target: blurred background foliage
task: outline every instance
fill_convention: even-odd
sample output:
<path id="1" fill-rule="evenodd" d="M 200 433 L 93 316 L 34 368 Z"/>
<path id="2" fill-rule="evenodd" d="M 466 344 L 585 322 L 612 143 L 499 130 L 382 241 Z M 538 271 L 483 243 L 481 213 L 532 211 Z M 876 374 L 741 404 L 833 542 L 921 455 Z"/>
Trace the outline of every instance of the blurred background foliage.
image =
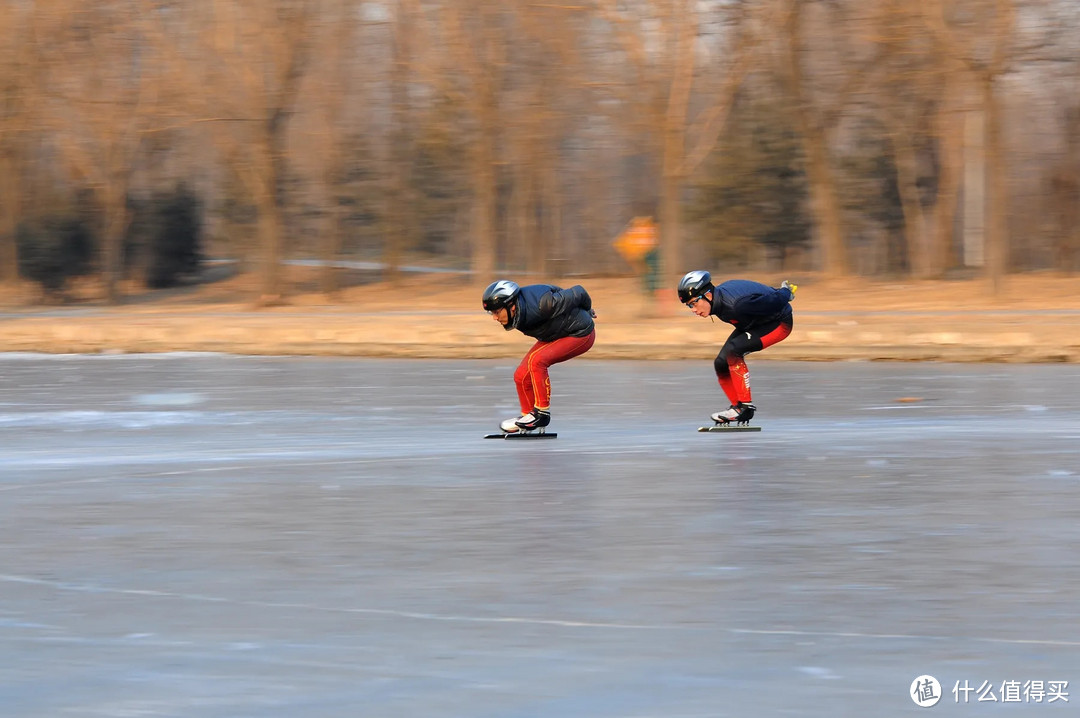
<path id="1" fill-rule="evenodd" d="M 989 277 L 996 284 L 1007 271 L 1076 270 L 1080 260 L 1080 19 L 1074 0 L 589 0 L 572 3 L 495 0 L 10 0 L 0 18 L 0 280 L 36 282 L 48 295 L 61 296 L 71 277 L 97 276 L 109 301 L 121 300 L 121 286 L 165 287 L 197 277 L 202 259 L 230 260 L 259 278 L 258 296 L 271 301 L 291 291 L 279 268 L 290 259 L 321 259 L 325 292 L 339 288 L 335 262 L 372 261 L 389 278 L 409 264 L 443 267 L 481 284 L 501 272 L 557 276 L 631 272 L 611 243 L 633 216 L 657 219 L 664 281 L 699 266 L 718 272 L 817 272 L 827 276 Z"/>

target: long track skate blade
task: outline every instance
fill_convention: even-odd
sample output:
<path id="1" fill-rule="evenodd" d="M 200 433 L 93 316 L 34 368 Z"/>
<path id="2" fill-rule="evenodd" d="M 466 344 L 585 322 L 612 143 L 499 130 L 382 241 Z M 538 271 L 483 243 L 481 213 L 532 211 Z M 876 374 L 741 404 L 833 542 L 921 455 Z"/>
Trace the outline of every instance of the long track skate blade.
<path id="1" fill-rule="evenodd" d="M 761 431 L 761 427 L 754 426 L 722 425 L 704 426 L 698 428 L 698 432 L 707 433 L 724 433 L 747 432 L 757 432 Z"/>
<path id="2" fill-rule="evenodd" d="M 540 439 L 553 439 L 558 437 L 557 432 L 538 433 L 534 432 L 526 433 L 507 433 L 487 434 L 482 438 L 489 439 L 523 440 Z"/>

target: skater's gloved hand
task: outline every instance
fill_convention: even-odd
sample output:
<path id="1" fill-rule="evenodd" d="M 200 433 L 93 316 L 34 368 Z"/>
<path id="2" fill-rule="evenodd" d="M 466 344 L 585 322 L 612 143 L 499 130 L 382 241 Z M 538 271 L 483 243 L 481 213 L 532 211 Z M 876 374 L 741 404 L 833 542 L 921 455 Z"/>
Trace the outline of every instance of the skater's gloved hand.
<path id="1" fill-rule="evenodd" d="M 781 289 L 788 289 L 792 296 L 793 300 L 798 287 L 796 284 L 792 283 L 787 280 L 784 280 L 781 285 Z"/>

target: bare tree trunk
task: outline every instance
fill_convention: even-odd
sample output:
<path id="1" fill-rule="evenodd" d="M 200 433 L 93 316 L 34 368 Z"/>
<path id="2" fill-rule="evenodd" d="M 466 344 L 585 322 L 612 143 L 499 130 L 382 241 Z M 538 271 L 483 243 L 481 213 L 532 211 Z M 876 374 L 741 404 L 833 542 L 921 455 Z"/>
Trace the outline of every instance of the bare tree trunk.
<path id="1" fill-rule="evenodd" d="M 557 275 L 566 276 L 569 263 L 567 241 L 563 231 L 564 200 L 557 167 L 554 161 L 549 157 L 543 165 L 543 173 L 540 179 L 542 190 L 543 222 L 541 226 L 542 236 L 542 244 L 547 247 L 547 256 L 560 258 Z M 548 271 L 547 263 L 543 271 Z"/>
<path id="2" fill-rule="evenodd" d="M 664 281 L 665 285 L 670 284 L 671 275 L 683 270 L 683 255 L 681 239 L 681 208 L 680 204 L 681 178 L 676 175 L 664 173 L 662 178 L 659 214 L 659 229 L 661 249 L 661 268 L 659 275 Z"/>
<path id="3" fill-rule="evenodd" d="M 331 195 L 330 203 L 326 210 L 323 222 L 323 253 L 320 280 L 321 291 L 329 297 L 334 297 L 340 289 L 340 271 L 337 263 L 340 258 L 342 243 L 342 230 L 343 210 L 335 195 Z"/>
<path id="4" fill-rule="evenodd" d="M 259 242 L 262 249 L 261 294 L 257 301 L 259 305 L 271 305 L 281 301 L 283 292 L 281 276 L 281 263 L 283 259 L 283 221 L 279 193 L 279 171 L 276 145 L 277 138 L 272 127 L 267 127 L 257 151 L 259 155 L 256 162 L 260 169 L 252 184 L 257 187 L 256 198 L 258 213 Z"/>
<path id="5" fill-rule="evenodd" d="M 841 277 L 849 274 L 849 268 L 835 177 L 829 156 L 827 136 L 823 122 L 807 96 L 802 64 L 801 0 L 794 0 L 787 22 L 786 78 L 790 92 L 796 100 L 797 109 L 795 113 L 805 153 L 812 212 L 821 252 L 821 269 L 826 276 Z"/>
<path id="6" fill-rule="evenodd" d="M 513 164 L 510 194 L 507 200 L 506 222 L 505 231 L 508 240 L 504 248 L 505 254 L 503 261 L 512 265 L 517 263 L 519 256 L 524 255 L 525 262 L 531 269 L 532 261 L 532 245 L 526 241 L 527 223 L 527 196 L 526 185 L 528 181 L 527 161 L 519 157 Z"/>
<path id="7" fill-rule="evenodd" d="M 402 254 L 410 239 L 408 213 L 412 205 L 407 167 L 410 154 L 411 134 L 408 89 L 411 49 L 409 40 L 412 27 L 410 2 L 398 1 L 397 6 L 397 15 L 393 33 L 393 56 L 390 79 L 391 111 L 394 119 L 391 133 L 389 159 L 390 186 L 385 227 L 386 238 L 383 250 L 384 276 L 391 279 L 399 275 Z"/>
<path id="8" fill-rule="evenodd" d="M 1075 170 L 1072 162 L 1067 161 L 1047 179 L 1047 212 L 1051 216 L 1054 237 L 1053 250 L 1056 268 L 1066 274 L 1073 274 L 1077 268 L 1077 256 L 1080 249 L 1080 174 Z"/>
<path id="9" fill-rule="evenodd" d="M 321 55 L 327 59 L 327 65 L 314 84 L 318 93 L 314 102 L 324 110 L 324 127 L 316 137 L 315 149 L 325 157 L 321 175 L 323 210 L 321 252 L 320 290 L 329 297 L 334 298 L 340 289 L 342 269 L 338 265 L 343 244 L 345 211 L 342 193 L 346 181 L 344 108 L 350 97 L 350 85 L 361 84 L 363 80 L 355 76 L 356 68 L 351 61 L 352 50 L 356 41 L 356 13 L 351 0 L 334 0 L 323 6 L 323 15 L 312 25 L 326 34 L 321 35 L 329 45 Z"/>
<path id="10" fill-rule="evenodd" d="M 892 132 L 890 137 L 896 160 L 897 181 L 904 221 L 904 237 L 909 270 L 916 278 L 927 278 L 931 273 L 931 253 L 927 243 L 926 223 L 919 189 L 917 185 L 918 175 L 916 158 L 910 137 L 904 129 L 898 128 Z"/>
<path id="11" fill-rule="evenodd" d="M 985 113 L 986 129 L 986 182 L 987 196 L 986 209 L 987 273 L 993 292 L 999 296 L 1003 290 L 1004 276 L 1008 269 L 1009 255 L 1007 216 L 1008 195 L 1003 156 L 1000 102 L 995 90 L 995 76 L 988 74 L 981 79 L 982 101 Z"/>
<path id="12" fill-rule="evenodd" d="M 511 209 L 513 224 L 508 233 L 508 249 L 522 248 L 517 253 L 523 254 L 529 272 L 539 276 L 545 273 L 548 250 L 547 237 L 539 230 L 537 217 L 538 199 L 537 185 L 545 164 L 537 156 L 536 146 L 529 142 L 534 147 L 514 167 L 515 180 Z"/>
<path id="13" fill-rule="evenodd" d="M 849 273 L 847 254 L 843 236 L 841 216 L 834 175 L 828 156 L 824 136 L 812 130 L 803 137 L 807 153 L 807 170 L 812 208 L 821 249 L 821 268 L 826 276 L 839 277 L 845 276 Z"/>
<path id="14" fill-rule="evenodd" d="M 963 162 L 963 131 L 964 113 L 951 98 L 953 83 L 947 78 L 942 97 L 942 105 L 935 119 L 936 126 L 935 131 L 938 146 L 939 170 L 937 193 L 932 216 L 932 237 L 930 243 L 933 254 L 931 258 L 930 276 L 940 278 L 955 263 L 954 248 L 955 225 L 959 201 Z"/>
<path id="15" fill-rule="evenodd" d="M 671 84 L 664 120 L 662 147 L 662 167 L 659 220 L 661 252 L 661 269 L 658 275 L 666 281 L 683 272 L 683 255 L 681 217 L 682 208 L 681 195 L 685 175 L 686 141 L 686 124 L 695 65 L 694 47 L 697 31 L 697 17 L 689 0 L 675 8 L 672 20 L 675 24 L 673 60 Z"/>
<path id="16" fill-rule="evenodd" d="M 473 201 L 474 221 L 474 233 L 472 239 L 471 266 L 474 281 L 483 285 L 495 279 L 497 191 L 497 179 L 495 163 L 494 117 L 496 113 L 492 89 L 485 84 L 481 88 L 485 96 L 481 104 L 481 130 L 474 147 L 474 197 Z"/>
<path id="17" fill-rule="evenodd" d="M 966 112 L 964 118 L 964 150 L 963 209 L 964 213 L 963 226 L 963 264 L 967 267 L 986 267 L 986 190 L 985 111 L 982 107 Z"/>
<path id="18" fill-rule="evenodd" d="M 113 173 L 126 175 L 108 180 L 102 192 L 102 199 L 104 215 L 103 230 L 102 265 L 101 270 L 105 285 L 105 299 L 110 304 L 118 304 L 121 300 L 120 282 L 123 270 L 123 242 L 128 224 L 127 191 L 126 173 Z"/>
<path id="19" fill-rule="evenodd" d="M 0 165 L 0 281 L 6 284 L 16 284 L 19 278 L 16 236 L 22 195 L 14 159 L 3 155 L 3 161 Z"/>
<path id="20" fill-rule="evenodd" d="M 14 286 L 19 280 L 17 230 L 24 208 L 24 199 L 33 193 L 25 187 L 30 128 L 41 127 L 40 107 L 46 104 L 35 95 L 49 86 L 42 79 L 46 64 L 36 46 L 38 20 L 36 14 L 42 11 L 34 3 L 21 7 L 9 4 L 0 15 L 0 79 L 3 101 L 0 111 L 0 282 Z"/>
<path id="21" fill-rule="evenodd" d="M 386 217 L 382 224 L 385 236 L 382 255 L 383 267 L 383 278 L 392 280 L 400 275 L 401 260 L 407 240 L 408 187 L 405 166 L 406 159 L 400 151 L 393 151 L 390 166 L 391 173 L 386 208 Z M 394 144 L 401 143 L 399 138 Z"/>

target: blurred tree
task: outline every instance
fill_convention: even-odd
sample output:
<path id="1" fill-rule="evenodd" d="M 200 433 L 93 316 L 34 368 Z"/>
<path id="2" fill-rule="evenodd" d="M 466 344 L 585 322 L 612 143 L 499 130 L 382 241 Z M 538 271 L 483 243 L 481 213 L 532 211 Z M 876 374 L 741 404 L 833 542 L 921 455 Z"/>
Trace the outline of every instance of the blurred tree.
<path id="1" fill-rule="evenodd" d="M 216 186 L 215 207 L 214 211 L 220 216 L 227 239 L 225 244 L 229 259 L 236 262 L 239 272 L 246 273 L 257 268 L 254 264 L 259 253 L 258 238 L 258 208 L 241 175 L 242 158 L 238 157 L 240 149 L 234 148 L 224 148 L 221 157 L 222 172 Z"/>
<path id="2" fill-rule="evenodd" d="M 1072 273 L 1080 269 L 1080 105 L 1073 105 L 1064 111 L 1065 151 L 1060 161 L 1049 169 L 1047 183 L 1048 206 L 1054 233 L 1054 253 L 1057 267 L 1063 271 Z"/>
<path id="3" fill-rule="evenodd" d="M 929 31 L 934 11 L 933 3 L 910 3 L 899 0 L 880 0 L 871 7 L 871 34 L 881 52 L 877 70 L 879 78 L 874 94 L 878 120 L 884 127 L 894 159 L 892 163 L 897 173 L 896 183 L 904 215 L 904 238 L 912 275 L 922 278 L 940 278 L 955 262 L 956 219 L 963 175 L 965 117 L 968 111 L 971 79 L 963 63 L 943 44 L 947 39 L 940 33 Z"/>
<path id="4" fill-rule="evenodd" d="M 411 210 L 418 223 L 417 250 L 433 255 L 456 255 L 455 234 L 461 216 L 469 211 L 467 148 L 457 131 L 459 111 L 447 98 L 436 101 L 426 114 L 417 119 L 418 136 L 415 141 L 412 165 L 409 169 L 415 203 Z M 466 267 L 470 259 L 465 256 Z"/>
<path id="5" fill-rule="evenodd" d="M 33 127 L 37 124 L 34 120 L 34 109 L 42 102 L 37 96 L 40 86 L 40 74 L 42 67 L 36 52 L 32 7 L 25 4 L 15 4 L 0 13 L 0 281 L 11 284 L 19 277 L 16 229 L 24 210 L 26 176 Z"/>
<path id="6" fill-rule="evenodd" d="M 504 150 L 507 189 L 506 228 L 502 259 L 538 275 L 559 275 L 582 270 L 581 263 L 587 259 L 588 229 L 569 212 L 575 194 L 584 194 L 582 169 L 576 162 L 579 144 L 575 135 L 596 121 L 595 96 L 585 78 L 602 76 L 604 71 L 587 65 L 589 15 L 585 6 L 519 2 L 512 27 L 514 52 L 508 57 L 507 82 L 504 92 Z"/>
<path id="7" fill-rule="evenodd" d="M 594 0 L 572 5 L 511 0 L 393 0 L 368 4 L 341 0 L 193 0 L 187 3 L 116 0 L 77 4 L 44 0 L 15 4 L 0 22 L 0 128 L 0 268 L 13 265 L 12 223 L 20 214 L 86 183 L 95 189 L 102 240 L 101 272 L 115 300 L 129 198 L 150 196 L 173 180 L 189 177 L 228 231 L 212 235 L 225 250 L 257 246 L 262 297 L 270 302 L 283 291 L 279 268 L 289 241 L 330 261 L 344 253 L 347 240 L 381 254 L 392 268 L 410 248 L 436 252 L 487 279 L 499 264 L 545 274 L 615 267 L 611 240 L 641 206 L 661 218 L 666 272 L 680 272 L 688 232 L 680 213 L 700 196 L 686 189 L 704 161 L 754 165 L 776 145 L 774 117 L 738 120 L 747 145 L 716 141 L 726 126 L 734 95 L 751 74 L 782 70 L 808 191 L 816 264 L 831 274 L 849 272 L 847 234 L 891 248 L 890 260 L 872 270 L 907 268 L 917 276 L 938 276 L 955 262 L 956 236 L 1005 238 L 1007 219 L 1019 254 L 1038 222 L 1049 247 L 1050 223 L 1006 194 L 1041 187 L 1065 209 L 1073 190 L 1058 156 L 1060 127 L 1031 123 L 1033 98 L 1046 105 L 1043 117 L 1059 116 L 1071 96 L 1061 75 L 1075 69 L 1080 35 L 1075 8 L 1061 0 L 780 0 L 689 3 L 685 0 Z M 959 198 L 995 221 L 958 213 Z M 987 249 L 987 273 L 1008 259 Z M 1033 255 L 1029 266 L 1054 261 L 1047 252 Z M 336 281 L 327 273 L 321 285 L 330 292 Z M 1072 221 L 1055 208 L 1059 226 Z"/>
<path id="8" fill-rule="evenodd" d="M 217 141 L 235 158 L 235 169 L 257 206 L 259 242 L 262 253 L 259 306 L 279 302 L 285 291 L 281 276 L 281 264 L 285 254 L 284 201 L 283 180 L 286 175 L 288 120 L 296 111 L 300 86 L 309 63 L 314 36 L 312 24 L 319 0 L 217 0 L 195 8 L 208 30 L 200 35 L 204 107 L 200 108 L 213 127 Z"/>
<path id="9" fill-rule="evenodd" d="M 1008 196 L 1004 155 L 1001 100 L 998 87 L 1000 77 L 1011 68 L 1016 48 L 1016 22 L 1017 8 L 1014 0 L 928 0 L 923 4 L 927 26 L 951 63 L 964 67 L 974 78 L 976 100 L 984 127 L 983 155 L 985 164 L 985 252 L 986 272 L 995 293 L 1000 293 L 1008 256 Z"/>
<path id="10" fill-rule="evenodd" d="M 470 268 L 473 281 L 482 284 L 494 279 L 496 264 L 496 235 L 498 223 L 498 146 L 502 136 L 501 93 L 506 83 L 508 16 L 512 8 L 499 0 L 442 0 L 441 22 L 446 34 L 448 84 L 443 84 L 440 90 L 452 92 L 462 98 L 462 106 L 469 109 L 471 124 L 470 159 L 472 199 L 472 231 L 470 235 Z"/>
<path id="11" fill-rule="evenodd" d="M 633 121 L 629 125 L 645 132 L 660 163 L 657 181 L 662 268 L 659 274 L 667 280 L 682 272 L 684 254 L 681 221 L 684 184 L 688 176 L 713 148 L 736 91 L 752 62 L 751 54 L 757 43 L 757 25 L 768 27 L 773 9 L 765 4 L 757 11 L 763 16 L 755 17 L 748 3 L 701 5 L 685 0 L 666 0 L 662 2 L 616 2 L 612 0 L 596 0 L 602 18 L 609 24 L 632 69 L 635 78 L 625 99 L 624 113 Z M 727 61 L 708 68 L 709 73 L 701 78 L 701 29 L 706 15 L 717 17 L 721 35 L 712 38 L 712 49 Z M 710 88 L 696 122 L 690 119 L 696 81 Z"/>
<path id="12" fill-rule="evenodd" d="M 341 156 L 335 163 L 340 165 L 341 174 L 333 178 L 333 190 L 342 232 L 344 236 L 340 249 L 345 254 L 358 252 L 367 253 L 377 250 L 385 255 L 386 200 L 384 195 L 390 190 L 385 175 L 385 161 L 380 159 L 372 146 L 372 138 L 368 132 L 358 131 L 346 135 L 339 149 Z"/>
<path id="13" fill-rule="evenodd" d="M 360 8 L 351 0 L 325 0 L 311 25 L 321 51 L 312 59 L 314 64 L 310 87 L 316 126 L 310 134 L 311 148 L 317 160 L 318 173 L 315 181 L 318 187 L 321 214 L 319 252 L 322 263 L 320 281 L 321 291 L 329 296 L 335 295 L 340 288 L 340 268 L 336 265 L 341 258 L 348 212 L 358 201 L 348 167 L 352 150 L 363 144 L 362 139 L 349 129 L 348 110 L 356 98 L 366 96 L 367 75 L 354 50 L 359 41 L 358 32 Z"/>
<path id="14" fill-rule="evenodd" d="M 94 189 L 101 212 L 102 255 L 100 265 L 107 301 L 114 304 L 120 300 L 118 283 L 122 273 L 122 246 L 129 219 L 128 198 L 131 177 L 144 132 L 152 125 L 161 77 L 158 57 L 147 41 L 154 15 L 145 16 L 140 0 L 102 1 L 75 11 L 59 0 L 45 0 L 35 4 L 38 50 L 45 66 L 43 81 L 49 96 L 48 123 L 66 160 L 73 179 Z"/>
<path id="15" fill-rule="evenodd" d="M 388 77 L 392 122 L 389 137 L 388 190 L 385 194 L 384 248 L 383 252 L 387 278 L 394 278 L 399 273 L 402 253 L 412 242 L 417 224 L 413 215 L 414 197 L 409 170 L 415 132 L 411 92 L 413 53 L 412 41 L 418 24 L 415 18 L 421 10 L 416 4 L 417 0 L 397 0 L 392 6 L 395 15 L 392 26 L 390 71 Z"/>
<path id="16" fill-rule="evenodd" d="M 55 210 L 48 215 L 20 224 L 17 230 L 19 269 L 22 276 L 38 284 L 47 300 L 66 300 L 66 289 L 70 278 L 86 275 L 92 271 L 95 245 L 92 228 L 87 224 L 82 213 L 70 210 Z"/>
<path id="17" fill-rule="evenodd" d="M 804 158 L 790 109 L 775 93 L 755 93 L 747 86 L 734 106 L 727 129 L 696 187 L 695 199 L 688 214 L 700 227 L 713 264 L 746 268 L 755 263 L 755 247 L 764 247 L 777 268 L 784 269 L 790 249 L 806 247 L 810 241 L 810 222 L 808 212 L 808 192 Z"/>
<path id="18" fill-rule="evenodd" d="M 202 258 L 202 213 L 199 199 L 187 186 L 180 184 L 171 191 L 156 194 L 144 202 L 136 203 L 131 230 L 139 236 L 131 238 L 141 247 L 145 262 L 144 281 L 147 287 L 154 289 L 166 288 L 178 285 L 184 278 L 197 272 Z"/>
<path id="19" fill-rule="evenodd" d="M 814 223 L 819 246 L 821 271 L 828 276 L 844 276 L 850 273 L 847 242 L 837 189 L 837 179 L 831 147 L 836 129 L 846 114 L 849 101 L 866 82 L 878 60 L 876 49 L 861 42 L 853 29 L 855 9 L 843 3 L 819 2 L 815 0 L 780 0 L 784 20 L 778 25 L 780 46 L 777 51 L 779 68 L 797 109 L 795 115 L 804 149 Z"/>
<path id="20" fill-rule="evenodd" d="M 875 157 L 877 169 L 890 168 L 896 175 L 889 183 L 895 187 L 902 215 L 899 229 L 904 245 L 901 252 L 889 252 L 895 260 L 889 270 L 897 271 L 902 263 L 917 277 L 939 276 L 943 268 L 935 260 L 942 256 L 933 246 L 935 241 L 951 242 L 951 233 L 941 236 L 934 234 L 928 210 L 946 211 L 942 203 L 955 203 L 959 173 L 954 152 L 940 152 L 947 141 L 956 141 L 956 136 L 939 133 L 936 117 L 947 100 L 942 95 L 944 58 L 937 52 L 922 21 L 921 6 L 898 0 L 881 0 L 871 6 L 870 29 L 879 50 L 879 60 L 874 70 L 878 76 L 874 94 L 877 122 L 873 125 L 888 141 L 885 149 L 893 155 L 890 162 Z M 897 237 L 890 214 L 884 225 L 891 243 Z"/>
<path id="21" fill-rule="evenodd" d="M 905 211 L 901 187 L 903 175 L 896 166 L 897 156 L 889 131 L 880 124 L 875 116 L 856 123 L 849 140 L 838 158 L 838 167 L 841 171 L 838 187 L 844 208 L 853 219 L 852 226 L 868 238 L 883 238 L 882 242 L 873 241 L 869 258 L 862 263 L 861 273 L 883 272 L 895 275 L 910 272 L 912 248 L 905 235 L 910 209 Z"/>

